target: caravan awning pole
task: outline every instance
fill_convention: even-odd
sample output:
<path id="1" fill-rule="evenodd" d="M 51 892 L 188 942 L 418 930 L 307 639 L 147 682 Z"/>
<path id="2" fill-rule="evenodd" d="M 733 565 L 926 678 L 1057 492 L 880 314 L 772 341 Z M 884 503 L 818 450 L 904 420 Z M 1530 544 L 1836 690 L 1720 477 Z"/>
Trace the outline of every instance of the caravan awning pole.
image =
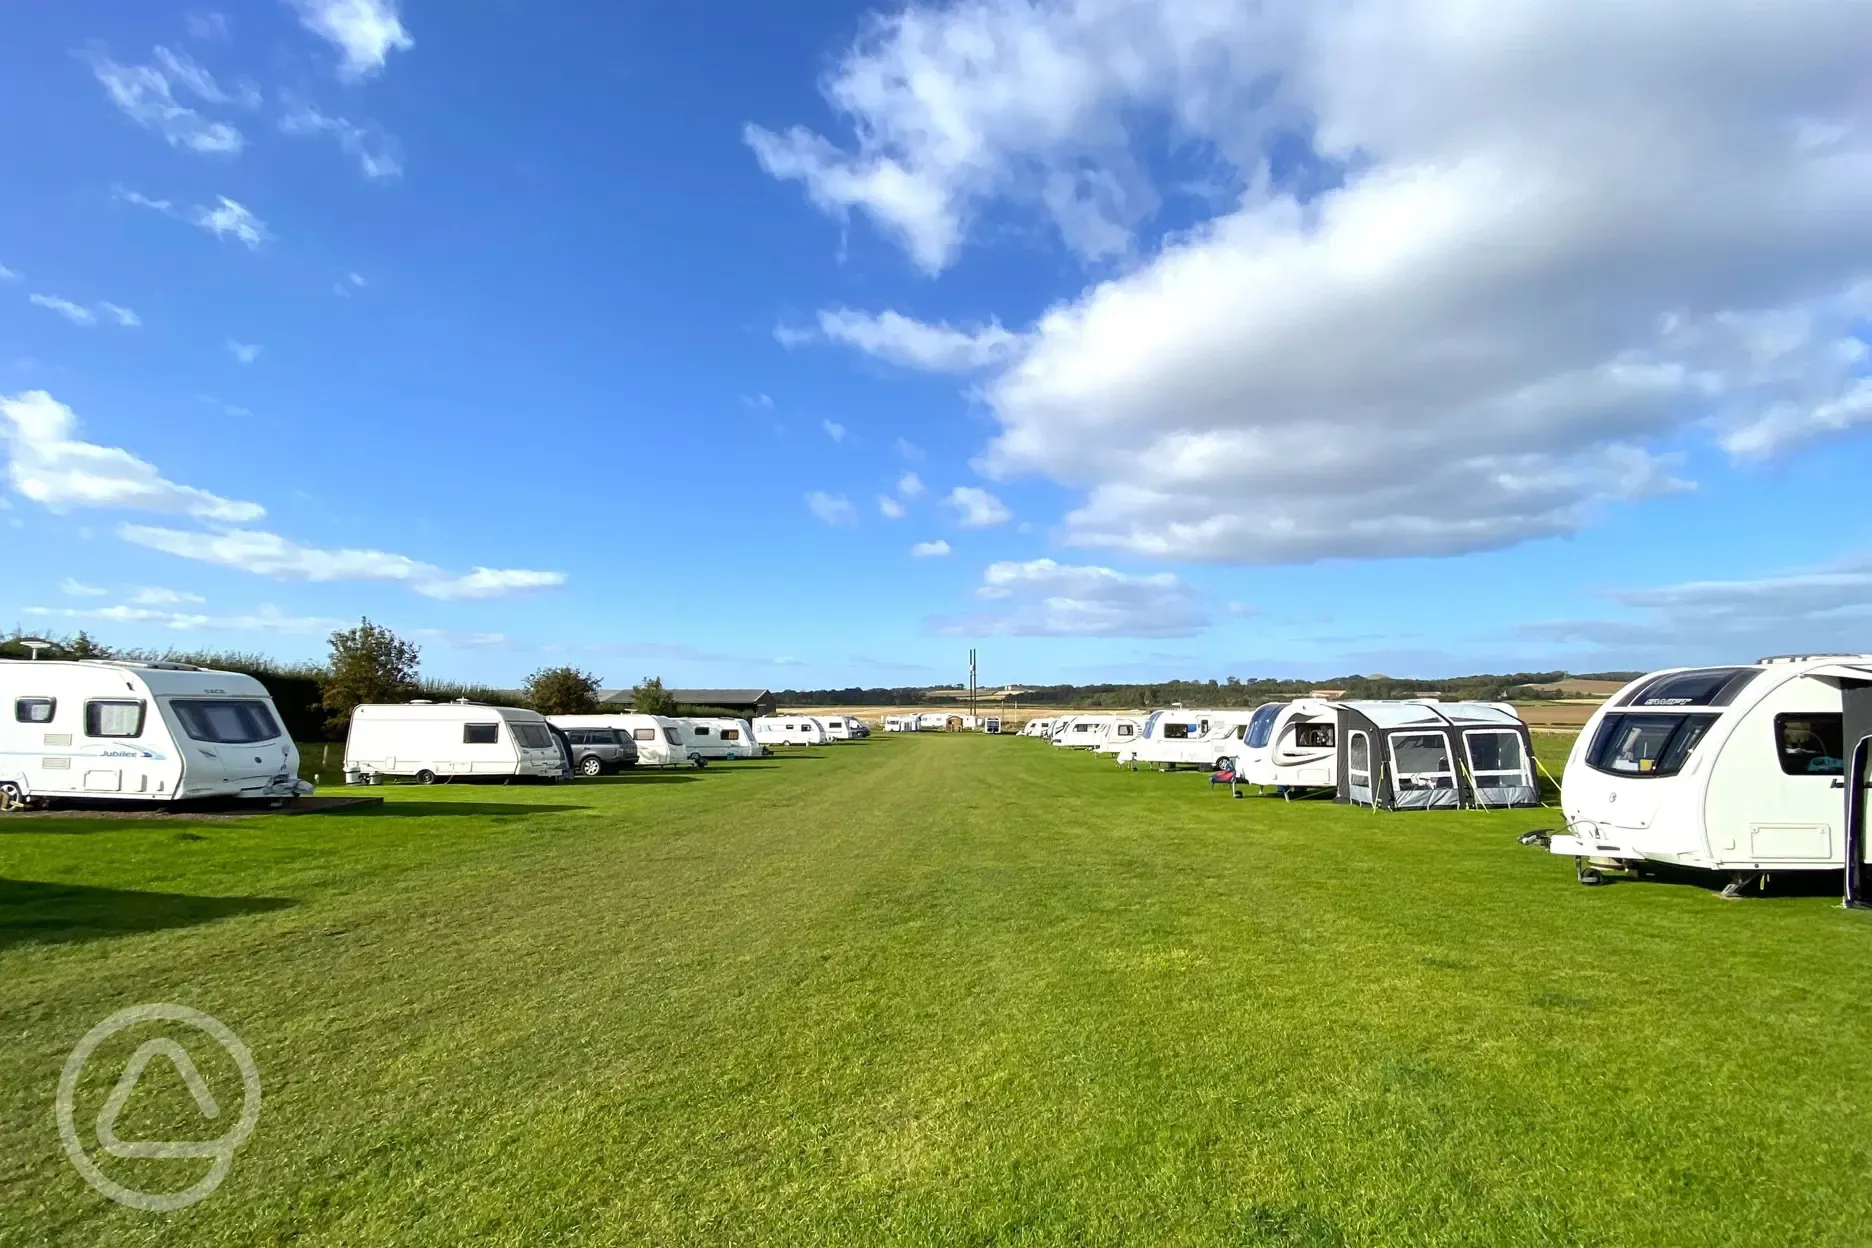
<path id="1" fill-rule="evenodd" d="M 1868 758 L 1872 756 L 1872 735 L 1861 738 L 1853 747 L 1845 781 L 1845 820 L 1843 855 L 1844 879 L 1843 906 L 1850 909 L 1872 909 L 1872 899 L 1867 898 L 1864 877 L 1866 834 L 1866 794 Z"/>

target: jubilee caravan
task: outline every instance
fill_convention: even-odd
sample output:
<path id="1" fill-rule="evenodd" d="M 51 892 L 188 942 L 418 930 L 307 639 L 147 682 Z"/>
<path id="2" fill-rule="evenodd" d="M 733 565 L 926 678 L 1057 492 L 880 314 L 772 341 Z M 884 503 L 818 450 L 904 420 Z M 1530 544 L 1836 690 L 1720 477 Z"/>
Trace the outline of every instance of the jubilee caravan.
<path id="1" fill-rule="evenodd" d="M 1244 783 L 1274 788 L 1284 793 L 1297 790 L 1334 788 L 1337 784 L 1337 703 L 1311 698 L 1258 708 L 1245 737 L 1238 773 Z"/>
<path id="2" fill-rule="evenodd" d="M 0 720 L 0 810 L 64 799 L 167 803 L 207 798 L 262 800 L 273 803 L 312 792 L 312 785 L 298 779 L 299 756 L 264 686 L 253 677 L 178 663 L 107 660 L 45 661 L 0 660 L 0 697 L 12 712 Z"/>
<path id="3" fill-rule="evenodd" d="M 1731 893 L 1760 872 L 1840 870 L 1846 864 L 1849 905 L 1862 881 L 1867 737 L 1872 734 L 1872 655 L 1820 655 L 1765 659 L 1741 666 L 1658 670 L 1629 684 L 1606 702 L 1587 723 L 1570 755 L 1560 792 L 1567 829 L 1550 840 L 1550 851 L 1579 859 L 1581 882 L 1597 883 L 1599 866 L 1629 867 L 1647 861 L 1732 875 Z"/>
<path id="4" fill-rule="evenodd" d="M 824 726 L 817 719 L 806 716 L 771 716 L 755 719 L 752 724 L 756 742 L 765 745 L 814 745 L 826 743 L 828 739 Z"/>
<path id="5" fill-rule="evenodd" d="M 1338 801 L 1381 809 L 1502 808 L 1538 805 L 1540 800 L 1528 729 L 1511 706 L 1493 703 L 1446 703 L 1406 700 L 1333 703 L 1338 713 L 1337 796 Z"/>
<path id="6" fill-rule="evenodd" d="M 759 757 L 761 747 L 755 742 L 751 725 L 745 720 L 715 717 L 687 717 L 674 720 L 685 754 L 707 760 L 722 760 Z"/>
<path id="7" fill-rule="evenodd" d="M 343 765 L 347 784 L 371 784 L 387 777 L 412 779 L 423 784 L 463 779 L 519 779 L 558 780 L 567 774 L 568 760 L 545 718 L 532 710 L 465 703 L 418 701 L 400 704 L 362 704 L 354 709 L 347 734 Z"/>
<path id="8" fill-rule="evenodd" d="M 561 728 L 613 728 L 631 738 L 637 749 L 638 767 L 696 766 L 707 760 L 686 745 L 675 720 L 659 716 L 635 713 L 597 713 L 551 716 L 551 722 Z"/>

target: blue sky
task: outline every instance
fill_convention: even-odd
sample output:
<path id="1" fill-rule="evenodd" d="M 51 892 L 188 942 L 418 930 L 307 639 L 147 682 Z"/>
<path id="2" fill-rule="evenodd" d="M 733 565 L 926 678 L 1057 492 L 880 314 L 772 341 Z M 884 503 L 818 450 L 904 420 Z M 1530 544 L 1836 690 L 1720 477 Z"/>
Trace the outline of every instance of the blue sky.
<path id="1" fill-rule="evenodd" d="M 1814 4 L 1764 17 L 1756 5 L 1660 0 L 1641 22 L 1546 0 L 1513 0 L 1472 30 L 1455 0 L 1334 6 L 1195 3 L 635 6 L 259 0 L 241 6 L 75 3 L 14 13 L 0 47 L 0 320 L 1 618 L 30 632 L 85 629 L 119 644 L 253 649 L 316 658 L 331 626 L 365 614 L 417 638 L 432 675 L 509 683 L 542 663 L 573 661 L 610 680 L 807 687 L 951 681 L 975 644 L 987 679 L 1030 681 L 1644 666 L 1866 644 L 1872 538 L 1856 504 L 1869 466 L 1872 109 L 1853 50 L 1872 38 L 1864 6 Z"/>

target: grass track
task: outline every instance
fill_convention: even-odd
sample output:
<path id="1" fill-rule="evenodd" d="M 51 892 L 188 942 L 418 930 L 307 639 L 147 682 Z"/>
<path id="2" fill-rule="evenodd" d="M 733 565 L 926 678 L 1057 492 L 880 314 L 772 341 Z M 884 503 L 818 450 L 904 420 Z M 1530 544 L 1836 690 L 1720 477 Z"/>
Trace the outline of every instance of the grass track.
<path id="1" fill-rule="evenodd" d="M 381 812 L 222 823 L 39 821 L 0 827 L 0 1244 L 800 1243 L 1389 1245 L 1864 1244 L 1872 1235 L 1871 923 L 1818 896 L 1723 903 L 1701 888 L 1646 884 L 1579 889 L 1566 863 L 1513 841 L 1544 812 L 1374 815 L 1325 804 L 1229 799 L 1196 776 L 1130 772 L 1028 740 L 919 736 L 816 749 L 756 763 L 549 788 L 392 789 Z M 216 1195 L 173 1216 L 124 1211 L 90 1192 L 59 1153 L 50 1102 L 66 1052 L 92 1024 L 126 1003 L 188 1003 L 226 1020 L 254 1050 L 267 1092 L 259 1126 Z M 126 1138 L 205 1135 L 178 1083 L 131 1102 Z M 100 1103 L 138 1034 L 88 1068 L 83 1105 Z M 112 1162 L 114 1175 L 175 1175 L 175 1162 Z"/>

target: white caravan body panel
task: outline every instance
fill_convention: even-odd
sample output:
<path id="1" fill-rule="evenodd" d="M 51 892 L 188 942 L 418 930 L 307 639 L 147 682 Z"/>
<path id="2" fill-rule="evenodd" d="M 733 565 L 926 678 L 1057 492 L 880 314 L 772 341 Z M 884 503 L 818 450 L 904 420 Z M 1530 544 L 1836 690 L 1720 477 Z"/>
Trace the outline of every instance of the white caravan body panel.
<path id="1" fill-rule="evenodd" d="M 1150 728 L 1149 735 L 1135 747 L 1133 762 L 1156 764 L 1163 767 L 1196 766 L 1211 768 L 1222 758 L 1240 759 L 1243 751 L 1243 738 L 1253 714 L 1247 708 L 1209 711 L 1166 711 Z"/>
<path id="2" fill-rule="evenodd" d="M 1337 754 L 1338 712 L 1330 701 L 1308 698 L 1289 702 L 1277 713 L 1262 747 L 1245 752 L 1240 779 L 1254 785 L 1287 788 L 1313 788 L 1336 787 L 1338 781 Z"/>

